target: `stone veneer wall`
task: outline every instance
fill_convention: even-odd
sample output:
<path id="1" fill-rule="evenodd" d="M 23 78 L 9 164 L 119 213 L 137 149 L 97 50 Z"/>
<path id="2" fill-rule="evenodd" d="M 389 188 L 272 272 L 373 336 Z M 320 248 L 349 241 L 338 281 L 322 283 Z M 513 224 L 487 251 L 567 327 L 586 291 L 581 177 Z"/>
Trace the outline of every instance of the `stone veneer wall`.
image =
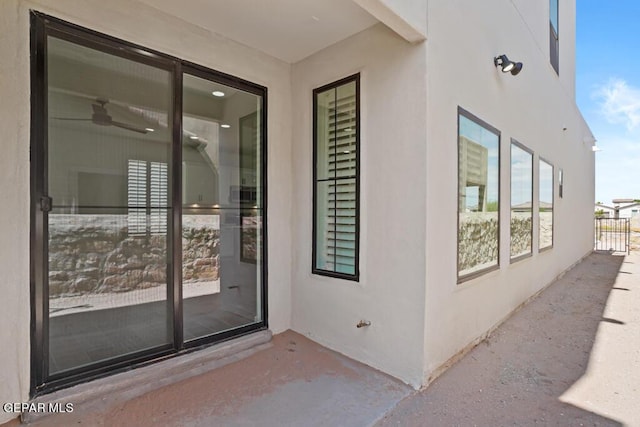
<path id="1" fill-rule="evenodd" d="M 460 213 L 459 234 L 459 245 L 458 264 L 459 272 L 463 274 L 469 273 L 474 267 L 492 263 L 497 263 L 498 257 L 498 212 L 472 212 L 470 213 Z"/>
<path id="2" fill-rule="evenodd" d="M 480 268 L 485 265 L 491 265 L 498 260 L 498 225 L 496 213 L 473 213 L 461 213 L 459 231 L 460 235 L 459 256 L 459 271 L 463 274 L 473 272 L 475 268 Z M 532 242 L 532 219 L 530 213 L 514 212 L 510 222 L 511 243 L 510 254 L 514 256 L 531 252 Z M 540 212 L 540 241 L 541 247 L 551 246 L 553 231 L 553 212 Z"/>
<path id="3" fill-rule="evenodd" d="M 155 235 L 140 237 L 129 236 L 127 230 L 127 215 L 78 215 L 54 214 L 49 216 L 49 297 L 120 292 L 166 285 L 167 248 L 165 235 Z M 211 216 L 185 216 L 183 218 L 183 276 L 185 282 L 218 280 L 220 234 L 218 221 L 211 221 Z M 203 222 L 203 217 L 210 219 Z"/>
<path id="4" fill-rule="evenodd" d="M 511 212 L 510 229 L 510 254 L 512 257 L 531 253 L 532 249 L 532 217 L 530 212 Z"/>

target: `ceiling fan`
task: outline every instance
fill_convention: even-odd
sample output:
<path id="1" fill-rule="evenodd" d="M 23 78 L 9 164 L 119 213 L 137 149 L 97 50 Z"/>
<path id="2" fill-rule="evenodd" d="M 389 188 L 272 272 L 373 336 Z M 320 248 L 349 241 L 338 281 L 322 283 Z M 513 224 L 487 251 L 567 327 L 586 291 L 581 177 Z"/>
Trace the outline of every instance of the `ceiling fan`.
<path id="1" fill-rule="evenodd" d="M 110 102 L 105 99 L 98 98 L 95 103 L 91 103 L 93 111 L 91 118 L 74 118 L 52 117 L 56 120 L 79 121 L 90 121 L 96 125 L 105 126 L 113 126 L 135 132 L 144 134 L 148 133 L 148 129 L 117 121 L 114 121 L 112 117 L 108 112 L 105 106 Z"/>

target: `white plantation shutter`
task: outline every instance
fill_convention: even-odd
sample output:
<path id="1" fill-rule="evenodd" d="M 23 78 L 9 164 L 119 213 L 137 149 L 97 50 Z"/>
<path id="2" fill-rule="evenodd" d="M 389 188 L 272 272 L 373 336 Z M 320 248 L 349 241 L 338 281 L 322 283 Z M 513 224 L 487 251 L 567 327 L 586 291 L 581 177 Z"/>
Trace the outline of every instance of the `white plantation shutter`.
<path id="1" fill-rule="evenodd" d="M 150 233 L 153 235 L 164 235 L 167 231 L 167 217 L 168 195 L 168 171 L 166 163 L 150 162 L 150 204 L 151 208 L 150 217 Z"/>
<path id="2" fill-rule="evenodd" d="M 165 235 L 167 231 L 168 181 L 168 165 L 164 163 L 138 160 L 128 160 L 128 215 L 127 219 L 128 225 L 128 232 L 130 236 L 146 236 L 148 229 L 151 235 Z"/>
<path id="3" fill-rule="evenodd" d="M 127 190 L 128 198 L 128 215 L 127 219 L 129 235 L 136 236 L 142 236 L 146 235 L 146 210 L 147 188 L 147 168 L 146 161 L 136 160 L 128 160 L 128 174 L 127 178 L 128 186 Z"/>
<path id="4" fill-rule="evenodd" d="M 326 242 L 327 260 L 334 266 L 333 271 L 349 273 L 354 271 L 355 265 L 356 201 L 356 145 L 355 94 L 339 99 L 330 104 L 329 115 L 329 163 L 328 168 L 329 176 L 334 176 L 335 180 L 328 185 L 328 202 L 327 221 L 329 225 Z"/>

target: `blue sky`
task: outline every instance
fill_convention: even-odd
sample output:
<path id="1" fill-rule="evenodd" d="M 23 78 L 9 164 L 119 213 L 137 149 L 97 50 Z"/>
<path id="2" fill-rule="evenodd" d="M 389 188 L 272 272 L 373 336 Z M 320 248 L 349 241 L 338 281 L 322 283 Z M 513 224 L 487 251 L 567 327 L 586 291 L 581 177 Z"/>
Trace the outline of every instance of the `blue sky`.
<path id="1" fill-rule="evenodd" d="M 640 0 L 577 0 L 576 58 L 576 76 L 577 102 L 597 141 L 597 146 L 603 150 L 596 153 L 596 200 L 610 205 L 612 198 L 640 198 Z"/>

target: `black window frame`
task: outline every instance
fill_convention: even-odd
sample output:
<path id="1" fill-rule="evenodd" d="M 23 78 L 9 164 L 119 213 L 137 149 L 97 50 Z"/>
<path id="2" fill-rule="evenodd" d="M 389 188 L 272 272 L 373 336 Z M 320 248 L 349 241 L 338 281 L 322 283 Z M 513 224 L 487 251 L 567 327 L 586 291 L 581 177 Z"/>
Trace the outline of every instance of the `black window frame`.
<path id="1" fill-rule="evenodd" d="M 511 251 L 512 237 L 510 231 L 510 248 L 509 252 L 510 258 L 510 263 L 514 263 L 533 256 L 534 248 L 533 236 L 534 230 L 534 208 L 535 164 L 535 155 L 534 151 L 530 149 L 515 139 L 511 138 L 510 153 L 510 187 L 512 187 L 513 181 L 512 169 L 513 165 L 512 160 L 512 147 L 515 146 L 531 155 L 531 228 L 530 232 L 531 240 L 530 249 L 528 253 L 512 256 Z M 510 214 L 509 229 L 511 229 L 511 219 L 512 215 L 513 203 L 510 196 Z"/>
<path id="2" fill-rule="evenodd" d="M 456 272 L 458 285 L 474 279 L 501 268 L 501 253 L 502 249 L 500 244 L 502 223 L 501 218 L 501 207 L 502 203 L 501 196 L 501 185 L 503 169 L 502 164 L 502 136 L 501 131 L 458 105 L 457 112 L 457 131 L 456 135 L 457 155 L 456 172 L 457 170 L 456 185 L 456 254 Z M 497 226 L 497 264 L 460 276 L 460 181 L 460 117 L 464 117 L 498 136 L 498 202 L 497 211 L 498 215 Z"/>
<path id="3" fill-rule="evenodd" d="M 30 79 L 31 95 L 30 132 L 30 277 L 31 327 L 30 394 L 31 398 L 109 375 L 125 371 L 157 361 L 177 356 L 236 337 L 268 328 L 268 292 L 267 147 L 268 91 L 267 87 L 121 39 L 80 26 L 35 10 L 30 10 Z M 172 210 L 168 219 L 168 242 L 167 284 L 168 320 L 174 341 L 164 345 L 50 375 L 48 369 L 48 315 L 47 264 L 48 252 L 44 241 L 47 232 L 47 217 L 41 206 L 45 203 L 47 183 L 46 171 L 47 163 L 47 39 L 48 35 L 110 54 L 166 70 L 171 74 L 172 108 L 169 117 L 173 127 L 171 165 L 172 177 L 169 185 L 174 190 L 171 198 Z M 186 342 L 183 336 L 182 278 L 182 248 L 181 235 L 182 197 L 182 101 L 183 77 L 186 73 L 197 76 L 262 97 L 261 124 L 262 143 L 260 148 L 262 189 L 261 193 L 262 227 L 261 304 L 262 320 L 254 323 Z"/>
<path id="4" fill-rule="evenodd" d="M 360 128 L 361 103 L 360 105 L 360 72 L 314 89 L 312 98 L 313 130 L 313 178 L 312 182 L 313 190 L 312 223 L 312 274 L 359 282 L 360 274 L 359 268 L 360 228 Z M 350 274 L 321 269 L 316 267 L 317 253 L 317 223 L 316 219 L 317 203 L 317 190 L 318 176 L 317 172 L 318 150 L 318 140 L 317 135 L 318 125 L 317 121 L 318 105 L 318 94 L 331 89 L 337 89 L 338 87 L 355 82 L 356 109 L 355 124 L 356 137 L 355 135 L 356 154 L 355 159 L 356 163 L 355 184 L 356 182 L 355 225 L 355 270 L 354 274 Z"/>
<path id="5" fill-rule="evenodd" d="M 560 4 L 560 0 L 550 0 L 549 15 L 549 24 L 550 34 L 549 38 L 550 42 L 550 63 L 552 67 L 555 71 L 558 76 L 559 74 L 559 41 L 560 9 L 559 11 Z M 556 13 L 555 20 L 557 24 L 557 28 L 554 27 L 551 6 L 551 2 L 556 2 Z"/>

